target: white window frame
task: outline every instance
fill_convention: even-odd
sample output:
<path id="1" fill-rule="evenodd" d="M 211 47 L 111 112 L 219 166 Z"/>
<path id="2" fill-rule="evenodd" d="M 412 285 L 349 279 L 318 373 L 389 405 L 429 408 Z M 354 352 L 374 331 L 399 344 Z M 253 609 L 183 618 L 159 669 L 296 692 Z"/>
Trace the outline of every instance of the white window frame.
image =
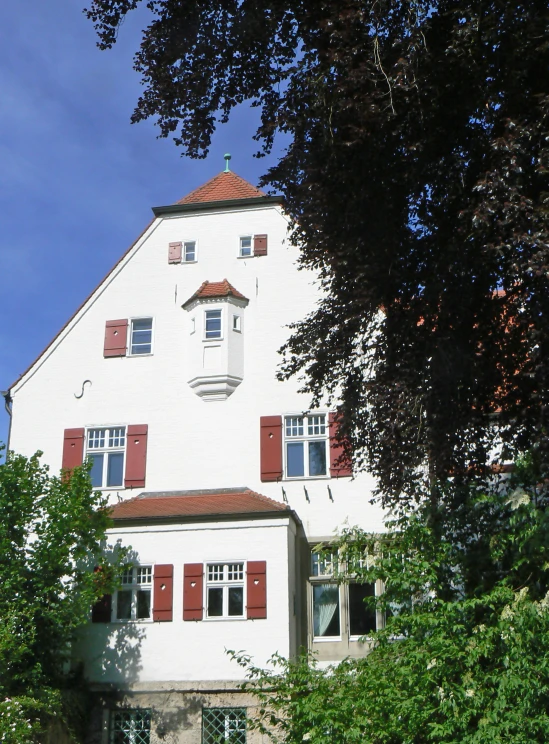
<path id="1" fill-rule="evenodd" d="M 254 236 L 251 234 L 240 235 L 239 238 L 238 257 L 243 259 L 250 258 L 254 256 L 254 245 L 253 247 Z M 250 239 L 250 246 L 249 248 L 250 252 L 245 254 L 241 251 L 243 251 L 242 241 Z"/>
<path id="2" fill-rule="evenodd" d="M 126 568 L 122 574 L 120 587 L 114 592 L 112 606 L 112 620 L 119 623 L 130 622 L 146 622 L 152 620 L 153 604 L 154 568 L 153 564 L 149 563 L 144 563 L 140 564 L 135 564 Z M 120 593 L 131 591 L 130 612 L 130 617 L 122 618 L 118 618 L 119 601 Z M 138 617 L 138 593 L 141 591 L 149 591 L 149 612 L 147 616 Z"/>
<path id="3" fill-rule="evenodd" d="M 225 620 L 241 620 L 246 619 L 246 584 L 247 568 L 246 561 L 241 560 L 206 561 L 205 565 L 205 577 L 204 616 L 206 620 L 214 621 Z M 222 615 L 208 615 L 209 605 L 208 600 L 209 588 L 222 588 Z M 242 588 L 242 614 L 238 615 L 229 615 L 229 588 Z M 222 566 L 222 574 L 221 578 L 213 578 L 214 571 L 211 570 Z M 241 567 L 241 576 L 236 578 L 231 577 L 231 573 L 235 573 L 239 566 Z"/>
<path id="4" fill-rule="evenodd" d="M 101 485 L 93 485 L 94 489 L 108 490 L 124 488 L 124 478 L 126 461 L 127 439 L 127 428 L 124 424 L 115 426 L 95 426 L 87 427 L 86 432 L 86 459 L 90 459 L 95 455 L 102 455 L 103 459 Z M 117 455 L 122 454 L 121 483 L 113 485 L 107 485 L 109 469 L 110 457 L 112 454 Z M 101 439 L 101 433 L 104 435 Z M 112 441 L 112 445 L 108 444 Z"/>
<path id="5" fill-rule="evenodd" d="M 311 567 L 309 580 L 310 588 L 310 616 L 311 636 L 313 643 L 336 642 L 342 641 L 347 642 L 357 642 L 363 638 L 373 638 L 372 634 L 351 634 L 350 585 L 361 585 L 361 582 L 354 580 L 352 575 L 343 583 L 337 582 L 335 577 L 338 563 L 338 556 L 336 552 L 325 553 L 321 554 L 311 549 Z M 315 636 L 314 631 L 314 585 L 331 585 L 338 588 L 339 614 L 339 635 L 329 636 Z M 375 628 L 374 633 L 382 629 L 385 625 L 385 618 L 383 613 L 376 609 L 375 614 Z M 373 583 L 375 597 L 379 597 L 384 591 L 383 582 L 378 580 Z"/>
<path id="6" fill-rule="evenodd" d="M 138 357 L 151 356 L 154 351 L 153 345 L 154 341 L 154 318 L 151 316 L 138 316 L 140 317 L 130 318 L 129 340 L 128 345 L 128 356 L 133 357 Z M 150 351 L 142 353 L 132 353 L 133 342 L 134 324 L 137 321 L 145 321 L 150 319 L 151 323 L 151 334 Z"/>
<path id="7" fill-rule="evenodd" d="M 183 240 L 182 242 L 181 263 L 187 264 L 198 263 L 198 242 L 195 238 L 194 240 Z M 187 259 L 186 246 L 194 243 L 194 259 Z"/>
<path id="8" fill-rule="evenodd" d="M 242 316 L 237 314 L 233 314 L 232 319 L 232 329 L 233 331 L 238 333 L 242 333 Z"/>
<path id="9" fill-rule="evenodd" d="M 224 321 L 223 309 L 218 307 L 216 308 L 210 307 L 212 308 L 204 308 L 204 334 L 203 341 L 216 341 L 223 340 L 223 319 Z M 207 336 L 207 325 L 208 313 L 212 312 L 218 312 L 220 315 L 220 325 L 219 336 Z"/>
<path id="10" fill-rule="evenodd" d="M 126 736 L 126 740 L 128 744 L 150 744 L 151 726 L 151 710 L 137 708 L 133 709 L 125 708 L 110 711 L 109 740 L 109 744 L 113 744 L 117 739 L 116 734 L 121 733 Z M 148 731 L 142 728 L 142 724 L 138 729 L 138 719 L 145 719 L 148 724 Z M 128 719 L 119 723 L 121 727 L 117 729 L 117 716 Z M 148 738 L 146 741 L 141 734 L 148 733 Z"/>
<path id="11" fill-rule="evenodd" d="M 285 480 L 304 479 L 325 479 L 330 477 L 330 460 L 329 419 L 328 412 L 322 411 L 314 411 L 310 412 L 287 413 L 282 416 L 283 422 L 283 456 L 284 476 Z M 310 442 L 324 442 L 325 454 L 325 473 L 309 475 L 309 446 Z M 288 443 L 303 443 L 303 475 L 289 475 L 288 470 L 289 462 L 288 451 Z M 324 433 L 309 434 L 309 421 L 311 418 L 313 429 L 322 425 L 314 421 L 319 417 L 324 417 Z M 302 434 L 298 433 L 299 425 L 298 420 L 302 420 Z M 297 433 L 288 433 L 289 429 Z M 290 419 L 295 421 L 289 423 Z"/>
<path id="12" fill-rule="evenodd" d="M 334 570 L 337 563 L 337 556 L 334 552 L 329 555 L 322 556 L 317 552 L 311 550 L 311 563 L 310 578 L 309 582 L 311 587 L 310 608 L 311 636 L 314 643 L 335 642 L 341 641 L 343 637 L 342 614 L 342 595 L 341 586 L 335 581 Z M 314 590 L 315 586 L 325 586 L 323 585 L 333 586 L 337 591 L 338 601 L 338 605 L 337 609 L 339 622 L 339 634 L 335 635 L 315 635 L 314 628 Z M 333 615 L 328 624 L 332 621 Z"/>

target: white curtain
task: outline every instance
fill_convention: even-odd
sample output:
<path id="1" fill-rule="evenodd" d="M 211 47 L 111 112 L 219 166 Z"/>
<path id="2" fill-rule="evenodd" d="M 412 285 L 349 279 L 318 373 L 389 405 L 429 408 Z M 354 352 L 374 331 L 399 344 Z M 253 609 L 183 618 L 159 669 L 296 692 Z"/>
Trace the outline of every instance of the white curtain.
<path id="1" fill-rule="evenodd" d="M 326 585 L 317 585 L 313 586 L 314 598 L 314 636 L 324 636 L 339 606 L 339 587 L 336 585 L 324 584 Z"/>

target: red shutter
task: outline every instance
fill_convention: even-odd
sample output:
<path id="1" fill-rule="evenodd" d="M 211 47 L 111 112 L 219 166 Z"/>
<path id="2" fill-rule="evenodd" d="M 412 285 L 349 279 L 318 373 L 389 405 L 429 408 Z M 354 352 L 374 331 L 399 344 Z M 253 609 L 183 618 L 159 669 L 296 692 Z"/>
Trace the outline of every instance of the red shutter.
<path id="1" fill-rule="evenodd" d="M 107 623 L 111 621 L 111 614 L 112 598 L 110 594 L 105 595 L 92 606 L 92 623 Z"/>
<path id="2" fill-rule="evenodd" d="M 265 619 L 267 615 L 266 586 L 266 561 L 248 561 L 247 566 L 247 619 Z"/>
<path id="3" fill-rule="evenodd" d="M 278 481 L 282 476 L 282 416 L 265 416 L 260 418 L 260 443 L 261 481 Z"/>
<path id="4" fill-rule="evenodd" d="M 353 475 L 352 468 L 352 463 L 348 457 L 343 457 L 345 450 L 344 443 L 336 439 L 339 423 L 336 413 L 332 412 L 329 415 L 330 456 L 330 473 L 331 477 L 350 477 Z"/>
<path id="5" fill-rule="evenodd" d="M 153 621 L 172 621 L 173 617 L 173 565 L 168 564 L 164 565 L 155 565 L 154 570 L 153 614 Z"/>
<path id="6" fill-rule="evenodd" d="M 168 263 L 173 264 L 177 263 L 181 263 L 182 257 L 182 242 L 170 242 L 169 245 Z"/>
<path id="7" fill-rule="evenodd" d="M 262 256 L 267 255 L 267 234 L 262 234 L 260 235 L 254 235 L 254 256 Z"/>
<path id="8" fill-rule="evenodd" d="M 113 320 L 106 322 L 104 348 L 104 357 L 120 357 L 126 355 L 127 340 L 128 320 Z"/>
<path id="9" fill-rule="evenodd" d="M 127 438 L 125 476 L 124 484 L 126 488 L 144 487 L 145 483 L 148 425 L 129 425 L 127 428 Z"/>
<path id="10" fill-rule="evenodd" d="M 84 428 L 76 428 L 72 429 L 65 429 L 63 446 L 62 465 L 63 470 L 69 471 L 78 466 L 82 465 L 83 461 L 84 443 L 85 432 Z"/>
<path id="11" fill-rule="evenodd" d="M 198 620 L 202 620 L 203 616 L 203 564 L 199 563 L 195 564 L 184 564 L 183 617 L 183 621 Z"/>

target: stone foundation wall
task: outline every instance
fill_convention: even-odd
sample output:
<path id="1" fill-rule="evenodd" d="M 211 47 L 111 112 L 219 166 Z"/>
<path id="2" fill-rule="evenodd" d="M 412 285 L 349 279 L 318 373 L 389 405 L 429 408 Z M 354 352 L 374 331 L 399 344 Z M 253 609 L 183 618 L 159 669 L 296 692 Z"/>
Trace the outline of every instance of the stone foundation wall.
<path id="1" fill-rule="evenodd" d="M 132 709 L 151 710 L 151 727 L 150 744 L 202 744 L 202 712 L 204 708 L 246 708 L 247 719 L 253 717 L 258 702 L 250 694 L 237 689 L 234 683 L 220 682 L 218 686 L 214 683 L 199 683 L 195 686 L 176 683 L 161 684 L 147 689 L 145 685 L 137 686 L 129 690 L 98 690 L 94 695 L 96 702 L 91 712 L 89 732 L 85 744 L 110 744 L 111 740 L 110 736 L 113 711 L 120 709 Z M 256 731 L 247 729 L 246 744 L 267 744 L 267 737 Z"/>

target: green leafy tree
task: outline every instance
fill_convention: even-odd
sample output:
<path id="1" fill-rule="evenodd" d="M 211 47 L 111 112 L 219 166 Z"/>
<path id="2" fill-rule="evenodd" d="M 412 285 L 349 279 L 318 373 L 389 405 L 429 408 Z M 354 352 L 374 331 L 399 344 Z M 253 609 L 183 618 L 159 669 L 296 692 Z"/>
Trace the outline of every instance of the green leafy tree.
<path id="1" fill-rule="evenodd" d="M 171 136 L 190 157 L 204 157 L 217 122 L 226 120 L 234 106 L 249 99 L 262 110 L 257 138 L 267 152 L 280 131 L 290 138 L 288 149 L 262 181 L 283 194 L 286 211 L 293 219 L 293 238 L 302 248 L 302 265 L 319 270 L 326 294 L 318 309 L 296 326 L 287 347 L 283 375 L 304 374 L 304 385 L 316 403 L 328 389 L 341 398 L 344 428 L 353 446 L 356 466 L 364 465 L 377 476 L 382 497 L 390 504 L 431 492 L 431 484 L 452 474 L 455 487 L 479 477 L 500 444 L 508 447 L 506 457 L 536 446 L 546 471 L 549 467 L 549 200 L 549 9 L 541 0 L 218 0 L 155 0 L 147 3 L 151 18 L 134 61 L 145 87 L 132 119 L 156 118 L 162 136 Z M 126 15 L 140 6 L 141 0 L 91 0 L 87 13 L 98 31 L 100 48 L 112 47 Z"/>
<path id="2" fill-rule="evenodd" d="M 0 467 L 0 641 L 0 741 L 4 744 L 24 744 L 36 741 L 53 722 L 63 722 L 75 734 L 77 722 L 70 715 L 75 712 L 75 698 L 69 703 L 68 698 L 81 683 L 68 671 L 71 645 L 76 630 L 89 620 L 90 609 L 95 601 L 114 587 L 117 561 L 105 566 L 105 539 L 110 520 L 101 493 L 92 491 L 87 468 L 76 468 L 69 478 L 52 477 L 40 462 L 39 453 L 29 459 L 13 454 Z M 101 571 L 93 571 L 95 566 L 104 566 Z"/>
<path id="3" fill-rule="evenodd" d="M 244 654 L 235 655 L 249 675 L 246 687 L 259 697 L 260 712 L 255 725 L 277 741 L 293 744 L 309 741 L 313 744 L 477 744 L 546 742 L 549 736 L 549 518 L 546 500 L 529 475 L 532 463 L 521 463 L 513 480 L 489 491 L 476 491 L 469 494 L 468 515 L 443 512 L 438 516 L 446 538 L 431 526 L 431 510 L 426 519 L 420 510 L 393 523 L 386 535 L 369 535 L 358 529 L 346 529 L 330 548 L 339 552 L 339 577 L 341 581 L 385 581 L 386 593 L 370 602 L 387 614 L 386 628 L 371 638 L 372 650 L 365 659 L 349 660 L 328 669 L 319 669 L 313 656 L 291 661 L 274 656 L 269 670 L 256 668 Z"/>

